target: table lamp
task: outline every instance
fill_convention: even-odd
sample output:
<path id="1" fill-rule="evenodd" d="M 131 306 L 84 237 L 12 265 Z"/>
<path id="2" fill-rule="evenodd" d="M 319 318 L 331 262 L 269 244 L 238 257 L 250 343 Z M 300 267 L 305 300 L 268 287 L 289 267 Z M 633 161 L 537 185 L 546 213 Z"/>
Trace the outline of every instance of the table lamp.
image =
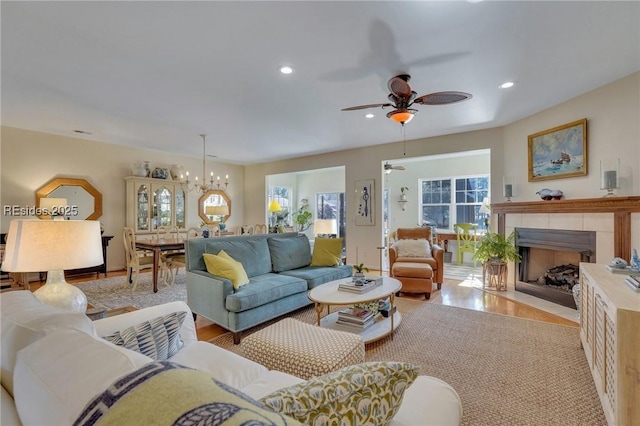
<path id="1" fill-rule="evenodd" d="M 317 219 L 314 223 L 314 229 L 313 233 L 319 237 L 329 237 L 337 235 L 337 219 Z"/>
<path id="2" fill-rule="evenodd" d="M 282 210 L 282 208 L 278 202 L 277 200 L 271 200 L 268 206 L 268 210 L 272 215 L 271 220 L 272 226 L 276 226 L 276 212 L 278 212 Z"/>
<path id="3" fill-rule="evenodd" d="M 2 264 L 2 270 L 9 272 L 31 272 L 48 271 L 47 280 L 44 286 L 35 291 L 34 295 L 44 303 L 67 310 L 85 313 L 87 306 L 87 298 L 81 290 L 65 281 L 64 270 L 95 266 L 104 263 L 99 222 L 74 220 L 65 221 L 13 220 L 10 225 L 5 248 L 5 258 Z"/>
<path id="4" fill-rule="evenodd" d="M 489 218 L 491 213 L 490 202 L 489 197 L 484 197 L 482 204 L 480 207 L 479 212 L 480 213 L 485 215 L 484 223 L 485 225 L 485 230 L 489 231 L 488 230 L 489 222 Z"/>

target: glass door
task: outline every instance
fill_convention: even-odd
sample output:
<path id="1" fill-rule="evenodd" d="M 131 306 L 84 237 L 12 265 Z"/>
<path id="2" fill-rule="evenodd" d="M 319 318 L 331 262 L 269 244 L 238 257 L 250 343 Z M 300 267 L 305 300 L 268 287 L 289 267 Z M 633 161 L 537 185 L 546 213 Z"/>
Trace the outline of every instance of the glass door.
<path id="1" fill-rule="evenodd" d="M 172 227 L 172 195 L 170 190 L 164 186 L 159 186 L 153 192 L 153 230 L 156 230 L 159 226 L 168 227 Z"/>
<path id="2" fill-rule="evenodd" d="M 145 184 L 143 184 L 138 187 L 137 193 L 137 197 L 136 222 L 137 231 L 149 231 L 150 222 L 149 207 L 149 187 Z"/>

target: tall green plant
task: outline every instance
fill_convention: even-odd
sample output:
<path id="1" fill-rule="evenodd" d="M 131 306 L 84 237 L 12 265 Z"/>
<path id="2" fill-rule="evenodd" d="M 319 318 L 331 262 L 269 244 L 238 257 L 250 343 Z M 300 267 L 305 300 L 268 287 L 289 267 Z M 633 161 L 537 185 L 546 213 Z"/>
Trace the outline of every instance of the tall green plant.
<path id="1" fill-rule="evenodd" d="M 498 263 L 504 263 L 508 261 L 520 262 L 521 258 L 515 245 L 515 231 L 506 237 L 499 233 L 487 232 L 481 239 L 477 246 L 473 257 L 478 260 L 483 264 L 487 262 Z"/>

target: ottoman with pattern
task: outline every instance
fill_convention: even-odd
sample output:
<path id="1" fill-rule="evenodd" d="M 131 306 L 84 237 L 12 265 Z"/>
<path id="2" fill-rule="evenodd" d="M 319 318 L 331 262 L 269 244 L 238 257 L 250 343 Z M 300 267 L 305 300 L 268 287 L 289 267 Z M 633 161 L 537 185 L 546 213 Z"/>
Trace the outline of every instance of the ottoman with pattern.
<path id="1" fill-rule="evenodd" d="M 347 366 L 361 363 L 365 361 L 365 347 L 363 339 L 358 335 L 352 333 L 332 330 L 309 324 L 290 318 L 286 318 L 242 339 L 241 345 L 244 357 L 248 358 L 265 366 L 271 370 L 276 370 L 288 373 L 306 380 L 316 376 L 320 376 Z"/>

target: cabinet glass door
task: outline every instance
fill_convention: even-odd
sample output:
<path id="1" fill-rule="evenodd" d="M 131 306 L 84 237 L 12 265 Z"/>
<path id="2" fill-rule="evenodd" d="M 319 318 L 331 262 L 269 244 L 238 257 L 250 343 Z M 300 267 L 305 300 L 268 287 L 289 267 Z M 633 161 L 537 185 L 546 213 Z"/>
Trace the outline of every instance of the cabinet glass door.
<path id="1" fill-rule="evenodd" d="M 137 191 L 137 231 L 149 231 L 149 190 L 148 186 L 143 184 L 144 185 L 140 185 Z"/>
<path id="2" fill-rule="evenodd" d="M 181 229 L 186 229 L 185 206 L 185 193 L 183 188 L 179 187 L 175 189 L 176 191 L 176 226 Z"/>
<path id="3" fill-rule="evenodd" d="M 160 226 L 168 227 L 172 226 L 172 198 L 171 191 L 163 185 L 153 191 L 153 226 L 155 230 Z"/>

